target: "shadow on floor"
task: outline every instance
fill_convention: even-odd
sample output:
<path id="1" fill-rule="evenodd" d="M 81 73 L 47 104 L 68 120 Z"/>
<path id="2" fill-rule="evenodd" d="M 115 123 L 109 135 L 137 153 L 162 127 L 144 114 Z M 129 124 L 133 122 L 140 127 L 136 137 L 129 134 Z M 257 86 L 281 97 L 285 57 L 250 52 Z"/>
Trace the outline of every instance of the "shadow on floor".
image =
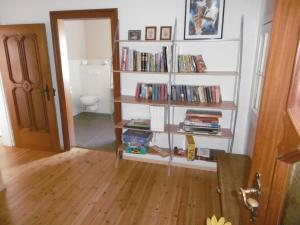
<path id="1" fill-rule="evenodd" d="M 116 147 L 115 144 L 115 138 L 114 127 L 113 114 L 107 114 L 95 113 L 83 112 L 73 117 L 74 121 L 75 130 L 76 146 L 89 149 L 104 150 L 110 150 L 114 151 Z"/>

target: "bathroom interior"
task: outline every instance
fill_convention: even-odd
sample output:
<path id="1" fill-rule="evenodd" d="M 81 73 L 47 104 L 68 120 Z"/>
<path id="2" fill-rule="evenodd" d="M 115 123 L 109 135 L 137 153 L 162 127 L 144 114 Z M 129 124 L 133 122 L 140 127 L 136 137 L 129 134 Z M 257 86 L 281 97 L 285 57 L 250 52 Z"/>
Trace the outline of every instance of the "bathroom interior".
<path id="1" fill-rule="evenodd" d="M 113 89 L 112 68 L 111 64 L 112 54 L 111 21 L 108 19 L 86 19 L 84 20 L 64 20 L 64 27 L 68 59 L 68 79 L 71 107 L 73 117 L 74 125 L 75 143 L 76 147 L 101 150 L 115 150 L 115 140 L 113 114 L 114 113 L 113 102 Z"/>

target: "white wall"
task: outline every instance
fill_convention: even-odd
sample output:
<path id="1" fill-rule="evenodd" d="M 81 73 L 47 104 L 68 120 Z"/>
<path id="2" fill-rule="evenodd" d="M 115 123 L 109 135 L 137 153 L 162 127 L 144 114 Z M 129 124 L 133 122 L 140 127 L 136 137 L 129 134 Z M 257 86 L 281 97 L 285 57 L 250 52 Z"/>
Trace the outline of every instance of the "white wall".
<path id="1" fill-rule="evenodd" d="M 85 56 L 86 58 L 86 53 L 85 24 L 83 20 L 65 20 L 64 22 L 65 28 L 65 32 L 67 41 L 67 45 L 68 55 L 69 60 L 82 60 Z"/>
<path id="2" fill-rule="evenodd" d="M 112 54 L 111 45 L 112 41 L 111 34 L 111 23 L 110 19 L 100 19 L 96 20 L 84 20 L 85 28 L 86 52 L 86 58 L 89 59 L 102 59 L 111 58 Z"/>
<path id="3" fill-rule="evenodd" d="M 104 64 L 104 60 L 111 59 L 112 54 L 111 47 L 111 25 L 109 19 L 99 19 L 95 20 L 68 20 L 64 21 L 67 44 L 68 51 L 70 78 L 70 89 L 72 101 L 72 107 L 73 115 L 79 114 L 83 109 L 80 102 L 81 95 L 98 96 L 100 99 L 96 113 L 101 113 L 112 114 L 112 105 L 113 99 L 111 93 L 111 63 Z M 81 65 L 84 59 L 88 64 L 86 65 Z"/>
<path id="4" fill-rule="evenodd" d="M 13 146 L 14 144 L 13 134 L 8 111 L 6 99 L 4 89 L 1 73 L 0 71 L 0 125 L 2 140 L 3 145 L 8 146 Z"/>
<path id="5" fill-rule="evenodd" d="M 56 86 L 55 70 L 50 27 L 49 18 L 49 11 L 55 10 L 78 9 L 107 8 L 118 8 L 119 12 L 120 30 L 120 37 L 124 39 L 127 38 L 127 31 L 130 29 L 140 29 L 144 30 L 145 26 L 153 25 L 157 26 L 166 25 L 173 25 L 175 17 L 178 17 L 178 37 L 183 38 L 185 0 L 164 0 L 166 1 L 156 0 L 149 1 L 143 0 L 126 0 L 128 1 L 116 0 L 107 1 L 103 0 L 87 0 L 83 1 L 75 0 L 64 1 L 56 0 L 30 0 L 26 1 L 10 0 L 0 0 L 0 15 L 4 24 L 25 23 L 46 23 L 50 57 L 54 85 Z M 260 0 L 226 0 L 225 6 L 224 25 L 224 37 L 238 37 L 240 20 L 241 15 L 245 13 L 245 39 L 243 61 L 240 104 L 236 139 L 234 147 L 234 152 L 242 154 L 245 148 L 245 144 L 247 125 L 245 118 L 248 118 L 248 112 L 254 61 L 254 52 L 256 48 L 256 36 L 258 29 L 259 12 Z M 141 36 L 144 37 L 144 31 Z M 58 98 L 56 100 L 58 106 Z"/>
<path id="6" fill-rule="evenodd" d="M 14 144 L 13 136 L 9 115 L 7 107 L 7 104 L 5 96 L 4 88 L 3 84 L 1 70 L 0 72 L 0 135 L 2 138 L 2 144 L 4 144 L 6 146 L 13 146 Z M 2 21 L 1 16 L 3 15 L 0 15 L 0 24 L 2 24 Z"/>

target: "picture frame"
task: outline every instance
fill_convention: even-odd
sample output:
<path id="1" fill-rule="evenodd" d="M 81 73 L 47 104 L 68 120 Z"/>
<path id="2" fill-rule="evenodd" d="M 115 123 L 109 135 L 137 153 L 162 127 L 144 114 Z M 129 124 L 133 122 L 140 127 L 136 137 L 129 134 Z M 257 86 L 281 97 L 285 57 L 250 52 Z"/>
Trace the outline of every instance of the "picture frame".
<path id="1" fill-rule="evenodd" d="M 186 0 L 185 14 L 184 35 L 185 40 L 210 39 L 220 39 L 222 38 L 225 1 L 226 0 Z"/>
<path id="2" fill-rule="evenodd" d="M 171 40 L 172 30 L 172 26 L 161 26 L 160 29 L 160 40 Z"/>
<path id="3" fill-rule="evenodd" d="M 154 26 L 147 26 L 145 29 L 145 40 L 156 40 L 156 29 L 158 29 Z"/>
<path id="4" fill-rule="evenodd" d="M 141 30 L 128 30 L 128 40 L 141 40 Z"/>

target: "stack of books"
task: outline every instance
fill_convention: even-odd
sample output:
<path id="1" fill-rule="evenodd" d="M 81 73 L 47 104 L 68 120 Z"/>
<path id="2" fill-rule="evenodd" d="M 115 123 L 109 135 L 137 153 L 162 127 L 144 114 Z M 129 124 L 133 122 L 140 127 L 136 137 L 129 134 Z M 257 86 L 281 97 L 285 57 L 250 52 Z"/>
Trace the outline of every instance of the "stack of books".
<path id="1" fill-rule="evenodd" d="M 209 86 L 203 86 L 179 85 L 172 85 L 171 88 L 171 99 L 175 101 L 186 101 L 191 102 L 212 103 L 221 103 L 222 99 L 220 87 L 219 85 Z"/>
<path id="2" fill-rule="evenodd" d="M 153 133 L 148 131 L 134 130 L 130 130 L 125 131 L 122 136 L 122 140 L 124 144 L 126 153 L 141 154 L 146 154 L 148 150 L 149 144 L 152 139 L 153 135 Z"/>
<path id="3" fill-rule="evenodd" d="M 167 84 L 156 84 L 142 83 L 138 83 L 136 88 L 135 97 L 139 99 L 158 100 L 163 101 L 168 99 L 167 86 Z"/>
<path id="4" fill-rule="evenodd" d="M 223 117 L 222 116 L 222 112 L 220 111 L 216 111 L 196 110 L 187 110 L 186 113 L 186 117 L 183 123 L 180 124 L 179 128 L 179 132 L 188 132 L 198 134 L 196 133 L 203 134 L 218 134 L 220 131 L 219 118 Z"/>
<path id="5" fill-rule="evenodd" d="M 167 48 L 168 47 L 164 46 L 162 48 L 162 52 L 156 53 L 154 54 L 146 52 L 141 52 L 134 50 L 128 48 L 130 47 L 124 47 L 122 48 L 121 69 L 123 71 L 128 71 L 149 72 L 168 72 L 168 59 Z"/>
<path id="6" fill-rule="evenodd" d="M 178 72 L 190 73 L 193 72 L 198 72 L 200 73 L 205 71 L 206 70 L 206 66 L 204 61 L 202 55 L 195 55 L 197 56 L 189 55 L 178 55 Z"/>

